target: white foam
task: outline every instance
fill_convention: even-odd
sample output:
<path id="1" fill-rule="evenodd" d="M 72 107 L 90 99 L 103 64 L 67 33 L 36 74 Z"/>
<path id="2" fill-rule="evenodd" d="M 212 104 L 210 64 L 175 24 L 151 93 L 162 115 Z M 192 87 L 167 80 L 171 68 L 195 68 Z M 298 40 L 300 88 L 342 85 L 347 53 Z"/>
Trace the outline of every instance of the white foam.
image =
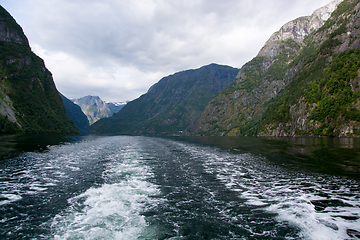
<path id="1" fill-rule="evenodd" d="M 5 199 L 0 201 L 0 205 L 3 205 L 11 203 L 22 199 L 22 197 L 20 195 L 16 194 L 0 194 L 0 198 L 1 198 Z"/>
<path id="2" fill-rule="evenodd" d="M 256 199 L 250 199 L 246 201 L 246 204 L 256 206 L 264 206 L 268 205 L 268 203 L 260 201 Z"/>
<path id="3" fill-rule="evenodd" d="M 148 195 L 156 193 L 156 189 L 149 185 L 142 182 L 134 182 L 130 184 L 125 182 L 118 184 L 106 184 L 99 188 L 92 188 L 80 195 L 70 200 L 73 212 L 66 216 L 58 216 L 53 224 L 53 227 L 59 227 L 59 224 L 63 224 L 65 219 L 65 224 L 55 238 L 57 239 L 70 238 L 76 236 L 81 236 L 87 239 L 96 239 L 96 236 L 100 236 L 104 239 L 130 239 L 135 238 L 140 235 L 142 231 L 147 225 L 144 217 L 140 214 L 150 202 Z M 86 200 L 82 203 L 82 199 Z M 81 211 L 78 211 L 80 207 Z"/>
<path id="4" fill-rule="evenodd" d="M 147 179 L 151 174 L 148 168 L 143 164 L 141 155 L 134 151 L 122 148 L 123 152 L 107 156 L 108 163 L 103 175 L 106 182 L 101 187 L 88 189 L 85 193 L 70 199 L 69 202 L 71 207 L 65 212 L 56 216 L 52 224 L 52 228 L 55 232 L 55 239 L 100 239 L 136 239 L 140 236 L 150 233 L 148 224 L 141 213 L 149 207 L 159 203 L 159 200 L 156 200 L 150 196 L 160 194 L 157 186 L 147 181 Z"/>
<path id="5" fill-rule="evenodd" d="M 358 185 L 355 181 L 339 178 L 334 178 L 318 175 L 314 176 L 293 172 L 286 170 L 274 165 L 269 164 L 268 160 L 249 154 L 240 154 L 234 155 L 212 150 L 204 150 L 193 148 L 187 148 L 195 155 L 206 155 L 207 159 L 204 164 L 206 172 L 214 174 L 230 190 L 238 193 L 241 198 L 246 199 L 245 204 L 257 206 L 266 211 L 278 214 L 277 221 L 289 223 L 294 226 L 301 229 L 300 238 L 307 239 L 323 240 L 332 239 L 352 239 L 347 232 L 349 229 L 360 232 L 360 200 L 359 202 L 360 189 Z M 315 209 L 314 201 L 325 201 L 332 200 L 340 203 L 334 206 L 325 206 L 323 211 Z M 353 195 L 349 194 L 353 191 Z"/>
<path id="6" fill-rule="evenodd" d="M 39 191 L 39 192 L 47 190 L 49 188 L 41 187 L 43 186 L 34 185 L 30 187 L 30 189 L 35 191 Z"/>

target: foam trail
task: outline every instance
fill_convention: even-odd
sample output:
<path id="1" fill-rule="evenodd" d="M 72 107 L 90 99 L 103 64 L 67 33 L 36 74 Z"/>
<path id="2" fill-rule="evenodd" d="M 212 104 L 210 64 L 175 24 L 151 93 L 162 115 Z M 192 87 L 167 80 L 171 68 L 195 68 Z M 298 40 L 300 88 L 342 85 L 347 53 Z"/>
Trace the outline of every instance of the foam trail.
<path id="1" fill-rule="evenodd" d="M 148 182 L 147 178 L 152 175 L 143 163 L 143 157 L 135 151 L 131 149 L 124 149 L 118 154 L 114 154 L 107 157 L 108 163 L 107 168 L 103 175 L 106 183 L 99 187 L 92 187 L 82 194 L 69 200 L 70 207 L 66 212 L 55 217 L 52 226 L 55 232 L 55 239 L 123 239 L 130 239 L 153 238 L 156 230 L 150 228 L 142 213 L 151 205 L 158 204 L 160 200 L 154 200 L 151 196 L 159 194 L 157 186 Z"/>
<path id="2" fill-rule="evenodd" d="M 277 214 L 276 221 L 289 223 L 302 230 L 298 237 L 302 239 L 326 240 L 335 239 L 360 239 L 360 203 L 359 199 L 360 191 L 360 187 L 357 181 L 343 178 L 317 174 L 311 175 L 282 168 L 271 163 L 263 158 L 249 154 L 240 154 L 236 155 L 221 153 L 210 149 L 206 149 L 187 147 L 187 151 L 191 151 L 193 155 L 202 156 L 207 156 L 204 164 L 208 173 L 215 173 L 217 177 L 229 190 L 237 192 L 242 198 L 246 199 L 246 205 L 255 206 L 269 212 Z"/>

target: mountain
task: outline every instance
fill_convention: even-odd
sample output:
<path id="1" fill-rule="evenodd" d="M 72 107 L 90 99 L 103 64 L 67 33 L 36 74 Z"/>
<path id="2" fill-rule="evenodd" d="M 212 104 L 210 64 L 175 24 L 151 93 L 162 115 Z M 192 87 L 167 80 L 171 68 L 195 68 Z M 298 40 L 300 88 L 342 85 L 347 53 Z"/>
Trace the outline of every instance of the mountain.
<path id="1" fill-rule="evenodd" d="M 89 121 L 91 125 L 100 119 L 103 118 L 111 117 L 113 114 L 118 112 L 126 103 L 114 103 L 102 101 L 98 96 L 87 96 L 74 100 L 74 103 L 80 106 L 82 110 L 85 114 Z"/>
<path id="2" fill-rule="evenodd" d="M 127 103 L 128 102 L 106 102 L 106 103 L 112 114 L 111 115 L 111 116 L 116 113 L 120 111 Z"/>
<path id="3" fill-rule="evenodd" d="M 277 32 L 273 34 L 255 58 L 244 65 L 240 70 L 234 82 L 220 94 L 211 100 L 199 119 L 187 128 L 186 135 L 206 135 L 229 136 L 249 135 L 266 136 L 360 136 L 360 78 L 359 74 L 360 66 L 360 25 L 359 0 L 337 0 L 315 11 L 311 16 L 299 18 L 286 24 Z"/>
<path id="4" fill-rule="evenodd" d="M 168 135 L 179 134 L 192 122 L 199 117 L 201 113 L 210 100 L 230 84 L 234 79 L 239 69 L 215 64 L 211 64 L 197 69 L 183 71 L 163 78 L 149 89 L 147 93 L 130 102 L 116 114 L 109 118 L 100 120 L 90 127 L 90 132 L 98 134 L 119 134 L 142 135 Z"/>
<path id="5" fill-rule="evenodd" d="M 63 104 L 66 110 L 66 113 L 69 119 L 73 122 L 75 126 L 79 131 L 81 135 L 87 135 L 88 133 L 89 127 L 90 125 L 86 115 L 83 112 L 80 107 L 64 96 L 65 95 L 60 94 L 61 98 L 62 98 Z"/>
<path id="6" fill-rule="evenodd" d="M 53 134 L 77 134 L 78 131 L 72 122 L 68 118 L 60 96 L 53 81 L 52 75 L 46 68 L 42 59 L 37 56 L 32 52 L 27 39 L 22 29 L 4 8 L 0 5 L 0 133 L 27 133 L 36 134 L 40 133 Z"/>

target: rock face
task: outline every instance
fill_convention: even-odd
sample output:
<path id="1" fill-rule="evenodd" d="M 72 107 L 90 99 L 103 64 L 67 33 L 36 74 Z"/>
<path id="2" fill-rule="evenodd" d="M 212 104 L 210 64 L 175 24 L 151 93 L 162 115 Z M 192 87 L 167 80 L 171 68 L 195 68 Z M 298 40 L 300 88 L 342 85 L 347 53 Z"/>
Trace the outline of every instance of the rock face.
<path id="1" fill-rule="evenodd" d="M 325 6 L 315 10 L 311 16 L 300 17 L 287 23 L 281 27 L 279 31 L 272 34 L 272 35 L 260 51 L 257 56 L 260 57 L 267 57 L 273 59 L 278 55 L 279 51 L 279 42 L 291 39 L 300 44 L 301 44 L 306 37 L 311 33 L 321 28 L 330 17 L 332 13 L 343 0 L 335 0 Z"/>
<path id="2" fill-rule="evenodd" d="M 46 69 L 43 60 L 34 54 L 31 50 L 28 41 L 21 28 L 6 10 L 0 6 L 0 133 L 38 133 L 77 134 L 78 132 L 74 125 L 68 118 L 60 96 L 53 81 L 51 73 Z"/>
<path id="3" fill-rule="evenodd" d="M 225 135 L 230 136 L 247 135 L 270 136 L 296 136 L 300 135 L 321 136 L 355 136 L 360 135 L 360 113 L 359 109 L 360 97 L 358 85 L 360 64 L 358 60 L 360 43 L 360 16 L 359 11 L 360 5 L 358 0 L 332 1 L 326 6 L 315 11 L 311 16 L 299 18 L 284 25 L 279 32 L 274 33 L 259 52 L 257 56 L 241 68 L 234 82 L 220 94 L 211 100 L 199 119 L 187 128 L 186 134 L 195 135 Z"/>
<path id="4" fill-rule="evenodd" d="M 12 18 L 9 14 L 2 14 L 0 17 L 0 41 L 3 42 L 20 44 L 24 44 L 28 45 L 28 41 L 23 32 L 21 28 L 21 27 L 14 23 L 13 19 Z M 4 9 L 2 9 L 3 13 Z"/>
<path id="5" fill-rule="evenodd" d="M 324 25 L 325 23 L 330 17 L 332 13 L 343 0 L 335 0 L 325 6 L 318 9 L 314 11 L 312 15 L 308 16 L 300 17 L 285 24 L 281 27 L 279 31 L 272 34 L 272 35 L 266 43 L 265 46 L 270 43 L 284 40 L 288 39 L 292 39 L 297 42 L 302 42 L 310 33 L 315 31 Z"/>
<path id="6" fill-rule="evenodd" d="M 198 69 L 182 71 L 169 76 L 165 77 L 151 87 L 148 92 L 137 99 L 130 102 L 116 114 L 109 118 L 100 120 L 90 127 L 91 132 L 97 134 L 120 134 L 143 135 L 180 135 L 191 122 L 198 118 L 211 98 L 220 92 L 230 84 L 236 76 L 238 69 L 226 66 L 211 64 Z"/>
<path id="7" fill-rule="evenodd" d="M 94 123 L 100 119 L 110 117 L 115 113 L 117 113 L 121 108 L 125 106 L 126 103 L 108 103 L 104 101 L 103 101 L 97 96 L 87 96 L 74 100 L 74 103 L 80 106 L 82 111 L 84 112 L 88 119 L 90 124 Z"/>

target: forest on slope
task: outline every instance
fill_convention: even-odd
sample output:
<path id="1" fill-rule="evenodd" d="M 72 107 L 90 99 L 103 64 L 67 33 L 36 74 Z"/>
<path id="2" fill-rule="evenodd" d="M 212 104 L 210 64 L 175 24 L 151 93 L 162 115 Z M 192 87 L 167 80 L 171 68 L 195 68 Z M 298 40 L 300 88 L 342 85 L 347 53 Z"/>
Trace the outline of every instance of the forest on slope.
<path id="1" fill-rule="evenodd" d="M 177 135 L 181 134 L 189 124 L 199 117 L 201 113 L 210 100 L 229 85 L 232 82 L 239 70 L 228 66 L 213 64 L 196 69 L 182 71 L 163 78 L 149 89 L 147 93 L 128 103 L 120 111 L 109 118 L 100 119 L 90 127 L 90 132 L 94 134 L 102 134 L 109 135 L 118 134 L 141 135 Z"/>
<path id="2" fill-rule="evenodd" d="M 23 133 L 36 134 L 40 133 L 53 134 L 75 134 L 79 133 L 73 123 L 67 116 L 62 100 L 57 90 L 53 81 L 52 75 L 45 66 L 44 61 L 32 52 L 27 39 L 22 29 L 4 8 L 0 5 L 0 133 Z"/>
<path id="3" fill-rule="evenodd" d="M 271 136 L 360 136 L 360 79 L 359 75 L 360 63 L 360 34 L 359 30 L 360 26 L 359 0 L 343 0 L 328 19 L 319 25 L 319 17 L 324 11 L 328 11 L 329 5 L 314 12 L 312 16 L 299 18 L 283 26 L 280 32 L 286 32 L 288 38 L 279 38 L 280 33 L 274 33 L 256 57 L 242 67 L 234 82 L 211 101 L 199 119 L 187 128 L 186 134 L 193 135 L 237 136 L 244 135 Z M 308 32 L 305 36 L 299 37 L 298 32 Z M 319 27 L 315 29 L 312 23 L 316 20 Z"/>

